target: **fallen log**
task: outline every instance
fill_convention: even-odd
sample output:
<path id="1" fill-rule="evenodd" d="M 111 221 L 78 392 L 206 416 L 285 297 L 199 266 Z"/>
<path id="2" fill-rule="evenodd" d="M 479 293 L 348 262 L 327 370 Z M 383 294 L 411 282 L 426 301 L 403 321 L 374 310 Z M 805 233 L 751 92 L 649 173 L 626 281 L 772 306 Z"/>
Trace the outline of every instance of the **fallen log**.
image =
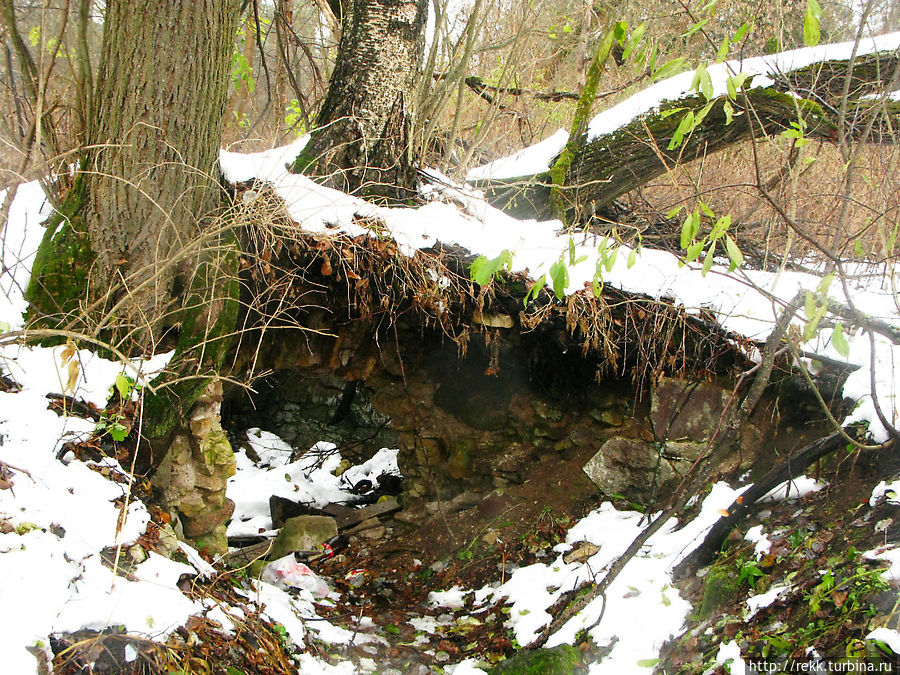
<path id="1" fill-rule="evenodd" d="M 843 446 L 846 442 L 841 432 L 835 432 L 827 436 L 805 446 L 772 469 L 735 500 L 727 510 L 728 515 L 720 518 L 707 533 L 702 543 L 676 566 L 674 573 L 675 578 L 683 578 L 694 573 L 699 569 L 711 563 L 719 551 L 731 531 L 759 500 L 779 485 L 795 477 L 813 462 Z"/>
<path id="2" fill-rule="evenodd" d="M 811 63 L 802 50 L 722 65 L 716 84 L 702 93 L 685 85 L 679 95 L 677 77 L 690 82 L 691 72 L 660 82 L 594 118 L 570 166 L 566 182 L 566 200 L 573 205 L 573 215 L 584 218 L 610 205 L 616 198 L 643 185 L 675 166 L 761 135 L 776 135 L 789 129 L 807 138 L 836 143 L 844 139 L 891 146 L 900 142 L 900 102 L 884 94 L 897 88 L 900 69 L 897 34 L 878 37 L 855 55 L 843 45 L 830 45 L 821 51 L 822 57 Z M 492 178 L 481 168 L 469 182 L 484 191 L 491 203 L 519 217 L 547 218 L 554 216 L 550 197 L 551 183 L 549 171 L 524 176 Z M 724 91 L 725 74 L 749 73 L 744 86 L 729 94 Z M 702 121 L 681 137 L 678 129 L 690 114 L 692 120 L 702 113 Z M 848 53 L 844 58 L 825 58 L 836 50 Z M 769 78 L 763 86 L 754 86 L 753 78 Z M 792 62 L 805 63 L 801 68 L 781 67 Z"/>

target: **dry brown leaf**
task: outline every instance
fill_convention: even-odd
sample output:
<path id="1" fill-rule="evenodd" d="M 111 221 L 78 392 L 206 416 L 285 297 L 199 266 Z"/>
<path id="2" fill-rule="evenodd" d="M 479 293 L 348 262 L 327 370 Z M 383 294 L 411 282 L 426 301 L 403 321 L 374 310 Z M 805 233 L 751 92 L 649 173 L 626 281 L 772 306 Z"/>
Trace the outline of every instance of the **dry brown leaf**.
<path id="1" fill-rule="evenodd" d="M 77 385 L 80 369 L 79 364 L 77 360 L 72 360 L 68 362 L 68 376 L 65 390 L 74 392 Z"/>

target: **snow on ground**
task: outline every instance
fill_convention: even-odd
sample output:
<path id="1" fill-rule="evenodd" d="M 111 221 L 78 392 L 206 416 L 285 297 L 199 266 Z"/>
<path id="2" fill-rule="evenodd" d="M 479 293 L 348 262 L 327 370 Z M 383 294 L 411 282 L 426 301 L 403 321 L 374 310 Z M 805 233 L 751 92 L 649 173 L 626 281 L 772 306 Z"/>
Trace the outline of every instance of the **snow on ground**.
<path id="1" fill-rule="evenodd" d="M 144 503 L 132 500 L 120 529 L 120 503 L 128 487 L 108 479 L 98 471 L 126 476 L 125 470 L 112 458 L 96 463 L 56 456 L 64 442 L 83 440 L 93 431 L 94 423 L 76 417 L 60 416 L 48 409 L 47 393 L 63 393 L 70 374 L 62 359 L 63 348 L 24 347 L 13 343 L 0 346 L 0 373 L 12 377 L 23 388 L 17 393 L 0 393 L 0 460 L 13 467 L 12 488 L 0 490 L 0 521 L 7 523 L 0 535 L 0 601 L 6 609 L 0 616 L 5 673 L 37 672 L 38 662 L 28 649 L 36 647 L 49 656 L 49 634 L 120 625 L 133 635 L 162 640 L 194 614 L 207 614 L 228 629 L 242 610 L 188 599 L 176 585 L 182 574 L 203 575 L 211 570 L 192 547 L 180 544 L 190 564 L 173 561 L 152 552 L 136 566 L 128 579 L 114 574 L 101 560 L 101 550 L 120 545 L 123 564 L 131 562 L 130 546 L 146 528 L 150 518 Z M 22 297 L 32 258 L 44 231 L 38 225 L 48 212 L 38 183 L 21 184 L 4 232 L 3 263 L 6 269 L 0 278 L 0 333 L 21 326 L 25 303 Z M 265 615 L 286 627 L 293 640 L 302 645 L 305 632 L 304 619 L 316 618 L 309 625 L 322 640 L 337 643 L 370 639 L 318 619 L 311 595 L 290 595 L 264 582 L 255 582 L 249 600 L 266 605 Z M 78 377 L 69 394 L 103 408 L 117 374 L 124 372 L 144 382 L 166 365 L 170 354 L 125 364 L 105 360 L 86 350 L 77 350 Z M 328 472 L 341 458 L 334 453 L 326 466 L 312 465 L 313 451 L 291 465 L 274 437 L 259 432 L 253 447 L 281 477 L 281 485 L 285 486 L 284 472 L 297 469 L 297 481 L 316 486 L 311 491 L 319 505 L 348 494 L 339 489 L 340 479 Z M 396 472 L 396 452 L 382 451 L 362 466 L 353 468 L 359 477 Z M 303 673 L 353 672 L 352 666 L 334 670 L 312 656 L 304 655 Z M 250 488 L 267 471 L 247 471 L 236 493 Z M 259 516 L 247 502 L 238 499 L 246 513 Z"/>
<path id="2" fill-rule="evenodd" d="M 757 525 L 748 529 L 744 537 L 745 540 L 755 543 L 754 554 L 757 558 L 768 553 L 771 548 L 771 543 L 764 531 L 762 525 Z"/>
<path id="3" fill-rule="evenodd" d="M 134 582 L 114 575 L 101 561 L 101 550 L 121 543 L 124 557 L 129 555 L 127 548 L 144 530 L 150 518 L 142 502 L 130 502 L 123 526 L 116 532 L 120 511 L 113 502 L 122 498 L 127 488 L 104 477 L 89 464 L 76 460 L 65 462 L 55 459 L 62 442 L 84 438 L 93 430 L 93 423 L 72 417 L 61 417 L 47 409 L 46 392 L 60 392 L 59 349 L 29 349 L 6 346 L 0 349 L 0 369 L 13 374 L 23 388 L 20 393 L 0 393 L 0 459 L 15 468 L 12 489 L 0 490 L 0 517 L 15 529 L 0 536 L 0 595 L 7 610 L 0 615 L 0 634 L 10 647 L 4 650 L 5 666 L 11 673 L 34 671 L 38 662 L 25 648 L 30 646 L 49 647 L 48 634 L 120 624 L 135 634 L 161 638 L 205 607 L 187 599 L 175 585 L 181 573 L 198 574 L 195 568 L 153 554 L 134 569 Z M 83 390 L 89 400 L 103 398 L 96 393 L 109 388 L 115 376 L 104 380 L 104 372 L 118 372 L 118 366 L 84 353 L 82 380 L 91 385 Z M 102 468 L 125 474 L 114 460 L 106 459 Z"/>
<path id="4" fill-rule="evenodd" d="M 804 475 L 802 475 L 780 484 L 761 497 L 760 501 L 767 502 L 771 502 L 783 500 L 794 501 L 800 499 L 809 494 L 820 491 L 825 488 L 827 484 Z"/>
<path id="5" fill-rule="evenodd" d="M 149 519 L 143 503 L 131 502 L 123 527 L 117 532 L 119 512 L 113 501 L 122 497 L 124 489 L 79 460 L 58 461 L 55 454 L 63 441 L 85 437 L 93 426 L 83 420 L 59 416 L 47 410 L 46 392 L 61 392 L 67 379 L 59 349 L 24 348 L 9 344 L 0 348 L 0 367 L 24 385 L 20 393 L 0 395 L 0 459 L 17 468 L 12 490 L 0 490 L 0 513 L 15 529 L 0 536 L 0 594 L 5 606 L 23 609 L 4 613 L 0 633 L 10 644 L 4 665 L 13 672 L 30 672 L 37 666 L 26 646 L 47 647 L 48 633 L 119 623 L 137 634 L 161 638 L 192 614 L 212 610 L 183 596 L 174 584 L 181 573 L 203 573 L 202 564 L 175 563 L 152 555 L 136 567 L 133 581 L 117 577 L 99 561 L 102 548 L 135 541 Z M 538 277 L 569 250 L 569 236 L 558 234 L 559 222 L 519 221 L 489 206 L 476 192 L 437 183 L 426 190 L 433 201 L 419 208 L 385 209 L 287 173 L 285 166 L 306 142 L 303 137 L 290 146 L 252 155 L 222 152 L 222 169 L 231 181 L 267 180 L 285 201 L 292 216 L 309 232 L 367 234 L 357 216 L 378 217 L 407 253 L 442 242 L 455 243 L 490 257 L 511 250 L 514 269 Z M 673 519 L 647 543 L 607 592 L 605 618 L 590 634 L 601 645 L 618 640 L 603 662 L 591 665 L 591 673 L 647 672 L 636 663 L 655 657 L 663 641 L 680 631 L 690 607 L 670 584 L 669 571 L 691 548 L 739 492 L 717 483 L 695 520 L 680 526 Z M 776 275 L 751 271 L 729 274 L 719 265 L 706 278 L 668 253 L 646 249 L 635 252 L 633 264 L 628 263 L 630 249 L 624 246 L 604 280 L 624 289 L 671 300 L 691 311 L 712 310 L 725 327 L 753 338 L 765 338 L 783 303 L 801 289 L 815 289 L 821 280 L 813 275 L 786 272 Z M 573 528 L 566 541 L 572 549 L 585 540 L 601 548 L 584 563 L 564 563 L 561 550 L 556 562 L 518 569 L 502 586 L 478 590 L 476 602 L 509 602 L 510 624 L 521 645 L 531 643 L 550 618 L 547 610 L 563 592 L 602 574 L 643 527 L 642 516 L 604 504 Z M 252 466 L 245 453 L 238 456 L 239 474 L 229 490 L 240 506 L 230 533 L 268 531 L 268 495 L 302 496 L 320 505 L 342 493 L 340 480 L 334 476 L 335 456 L 321 446 L 294 462 L 277 440 L 259 431 L 251 441 L 267 466 Z M 28 263 L 43 233 L 36 225 L 47 212 L 37 184 L 21 185 L 5 231 L 4 266 L 0 323 L 20 326 Z M 876 336 L 874 356 L 869 353 L 867 336 L 848 334 L 851 361 L 862 366 L 848 381 L 843 393 L 860 401 L 854 416 L 868 421 L 876 439 L 888 434 L 876 419 L 868 391 L 869 367 L 875 367 L 879 398 L 893 419 L 897 378 L 892 366 L 900 356 L 889 342 Z M 312 627 L 325 639 L 341 642 L 345 631 L 321 621 L 303 622 L 316 613 L 311 597 L 293 597 L 265 583 L 255 583 L 250 594 L 299 642 Z M 122 366 L 81 351 L 76 395 L 101 405 Z M 567 293 L 579 291 L 592 281 L 599 255 L 597 237 L 578 235 L 573 241 L 576 263 L 570 266 Z M 872 281 L 850 281 L 854 301 L 861 310 L 896 324 L 897 320 L 889 294 Z M 552 636 L 549 645 L 570 641 L 601 614 L 604 600 L 599 598 Z M 303 672 L 353 672 L 350 665 L 327 666 L 304 654 Z M 839 360 L 826 328 L 807 349 Z M 370 466 L 359 467 L 359 477 L 376 477 L 393 459 L 387 452 Z M 898 576 L 898 548 L 867 553 L 894 563 L 886 575 Z M 131 372 L 149 373 L 163 363 L 130 364 Z M 740 658 L 733 643 L 721 647 L 720 658 Z M 479 672 L 471 662 L 456 665 L 455 673 Z M 457 589 L 434 602 L 456 600 L 468 591 Z M 537 160 L 527 153 L 509 164 Z M 107 459 L 104 470 L 122 471 Z M 836 283 L 828 292 L 840 300 Z"/>
<path id="6" fill-rule="evenodd" d="M 731 675 L 744 675 L 747 671 L 746 664 L 742 658 L 740 648 L 736 641 L 732 641 L 727 643 L 721 643 L 716 658 L 717 665 L 724 665 Z"/>
<path id="7" fill-rule="evenodd" d="M 776 600 L 791 589 L 791 586 L 778 585 L 772 587 L 769 591 L 752 596 L 745 601 L 748 608 L 748 613 L 744 621 L 748 621 L 761 609 L 770 606 Z"/>
<path id="8" fill-rule="evenodd" d="M 75 417 L 62 417 L 47 409 L 47 392 L 60 392 L 66 375 L 58 357 L 62 347 L 48 348 L 0 347 L 0 371 L 13 375 L 23 388 L 19 393 L 0 393 L 0 460 L 13 467 L 12 489 L 0 490 L 0 520 L 8 524 L 0 538 L 0 599 L 7 610 L 0 614 L 0 634 L 4 643 L 4 672 L 36 672 L 37 660 L 26 648 L 36 646 L 49 653 L 49 634 L 122 625 L 130 634 L 161 640 L 195 614 L 207 614 L 229 629 L 240 610 L 188 599 L 176 585 L 181 575 L 207 575 L 211 569 L 187 544 L 180 544 L 191 564 L 173 561 L 151 552 L 128 579 L 116 575 L 101 561 L 101 550 L 121 544 L 122 562 L 131 561 L 130 546 L 146 528 L 150 517 L 143 503 L 131 501 L 123 526 L 116 532 L 120 512 L 115 503 L 127 493 L 127 486 L 111 481 L 95 469 L 126 475 L 116 461 L 108 458 L 97 464 L 56 458 L 62 443 L 87 438 L 95 424 Z M 307 626 L 321 639 L 336 644 L 371 640 L 317 618 L 311 594 L 290 595 L 264 582 L 254 582 L 247 599 L 266 607 L 265 615 L 284 626 L 295 643 L 303 645 Z M 321 506 L 333 498 L 348 498 L 338 487 L 340 479 L 329 472 L 341 458 L 333 452 L 328 462 L 316 468 L 311 464 L 312 451 L 295 463 L 285 463 L 269 448 L 270 471 L 242 467 L 238 484 L 245 492 L 258 485 L 268 495 L 269 484 L 258 477 L 280 471 L 283 486 L 285 473 L 293 470 Z M 80 355 L 83 368 L 75 395 L 102 406 L 120 366 L 82 350 Z M 396 453 L 383 451 L 355 472 L 359 475 L 379 474 L 396 467 Z M 328 672 L 325 664 L 305 655 L 303 673 Z M 236 490 L 237 501 L 252 520 L 260 517 Z"/>
<path id="9" fill-rule="evenodd" d="M 881 481 L 873 490 L 869 502 L 870 506 L 875 506 L 882 501 L 895 505 L 900 505 L 900 480 L 896 480 L 889 484 L 885 481 Z"/>
<path id="10" fill-rule="evenodd" d="M 376 488 L 378 476 L 385 473 L 399 475 L 396 449 L 383 448 L 363 464 L 348 469 L 340 476 L 334 475 L 342 460 L 333 443 L 320 442 L 295 461 L 289 461 L 293 450 L 274 434 L 257 429 L 249 429 L 247 433 L 248 441 L 261 460 L 258 464 L 248 457 L 246 450 L 238 447 L 235 451 L 238 472 L 228 480 L 227 494 L 235 503 L 235 511 L 227 531 L 228 537 L 255 536 L 273 536 L 278 533 L 272 527 L 269 497 L 274 495 L 305 503 L 318 509 L 330 503 L 356 501 L 359 497 L 349 489 L 364 479 L 369 479 Z"/>

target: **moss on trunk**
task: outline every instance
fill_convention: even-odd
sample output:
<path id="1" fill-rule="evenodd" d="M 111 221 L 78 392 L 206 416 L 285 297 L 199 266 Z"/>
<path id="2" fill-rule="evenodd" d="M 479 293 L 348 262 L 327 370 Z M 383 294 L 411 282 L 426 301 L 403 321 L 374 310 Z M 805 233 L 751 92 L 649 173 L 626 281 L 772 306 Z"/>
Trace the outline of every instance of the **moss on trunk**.
<path id="1" fill-rule="evenodd" d="M 187 414 L 199 397 L 203 394 L 212 378 L 217 375 L 231 346 L 240 308 L 239 298 L 238 255 L 236 246 L 232 241 L 224 254 L 217 259 L 206 260 L 201 263 L 194 278 L 186 309 L 182 313 L 182 324 L 175 355 L 168 371 L 156 380 L 157 392 L 145 397 L 144 408 L 143 434 L 149 443 L 151 452 L 149 457 L 139 457 L 139 465 L 143 471 L 152 470 L 161 460 L 173 433 L 185 422 Z"/>
<path id="2" fill-rule="evenodd" d="M 30 304 L 25 318 L 30 322 L 48 328 L 60 327 L 79 310 L 86 299 L 89 276 L 95 257 L 82 215 L 86 194 L 85 182 L 79 177 L 64 199 L 59 211 L 54 212 L 45 223 L 46 231 L 34 259 L 31 277 L 24 295 Z"/>
<path id="3" fill-rule="evenodd" d="M 612 49 L 614 38 L 614 30 L 609 30 L 599 46 L 591 62 L 582 93 L 578 100 L 568 141 L 550 171 L 551 184 L 551 198 L 555 215 L 565 223 L 566 213 L 573 205 L 564 192 L 571 165 L 585 143 L 586 131 L 592 106 L 596 96 L 600 78 Z"/>

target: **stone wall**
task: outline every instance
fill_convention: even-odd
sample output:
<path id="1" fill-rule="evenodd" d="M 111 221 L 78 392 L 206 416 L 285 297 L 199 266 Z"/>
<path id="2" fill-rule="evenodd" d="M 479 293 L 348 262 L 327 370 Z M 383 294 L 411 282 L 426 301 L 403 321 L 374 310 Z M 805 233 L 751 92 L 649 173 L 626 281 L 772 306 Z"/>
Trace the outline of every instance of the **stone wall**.
<path id="1" fill-rule="evenodd" d="M 698 382 L 662 377 L 650 392 L 636 392 L 626 380 L 595 381 L 596 364 L 549 335 L 490 327 L 470 334 L 465 357 L 455 342 L 441 335 L 410 331 L 374 338 L 366 330 L 355 327 L 334 337 L 305 335 L 300 344 L 274 340 L 280 351 L 263 355 L 261 363 L 273 365 L 274 374 L 256 387 L 259 393 L 251 400 L 235 391 L 229 398 L 229 422 L 236 429 L 257 426 L 277 433 L 301 452 L 320 439 L 335 442 L 350 460 L 364 459 L 381 447 L 399 447 L 401 467 L 408 479 L 404 488 L 413 495 L 450 494 L 467 489 L 490 489 L 521 481 L 524 467 L 558 454 L 592 457 L 584 469 L 604 494 L 620 494 L 639 502 L 650 502 L 674 488 L 711 439 L 731 398 L 731 383 L 725 380 Z M 822 417 L 808 395 L 785 404 L 775 392 L 766 399 L 743 432 L 740 453 L 721 468 L 724 473 L 739 470 L 817 434 L 816 421 Z"/>

